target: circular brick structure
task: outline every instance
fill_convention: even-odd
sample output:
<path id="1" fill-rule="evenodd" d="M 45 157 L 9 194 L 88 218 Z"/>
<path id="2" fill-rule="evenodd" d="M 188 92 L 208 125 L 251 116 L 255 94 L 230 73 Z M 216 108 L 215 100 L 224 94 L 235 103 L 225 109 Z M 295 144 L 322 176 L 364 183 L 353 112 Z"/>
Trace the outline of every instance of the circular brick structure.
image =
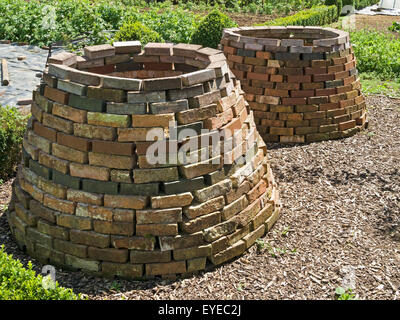
<path id="1" fill-rule="evenodd" d="M 149 43 L 142 50 L 139 42 L 118 42 L 111 45 L 85 47 L 83 58 L 70 53 L 62 53 L 51 57 L 40 86 L 33 93 L 32 114 L 23 143 L 23 159 L 13 186 L 13 196 L 6 214 L 13 234 L 20 247 L 43 262 L 108 276 L 119 276 L 127 278 L 142 278 L 188 274 L 205 269 L 207 261 L 217 265 L 240 255 L 271 228 L 280 213 L 279 193 L 266 157 L 266 147 L 255 127 L 253 116 L 244 97 L 239 83 L 232 74 L 221 51 L 194 45 Z M 166 161 L 153 162 L 153 158 L 169 156 Z"/>
<path id="2" fill-rule="evenodd" d="M 266 142 L 301 143 L 348 137 L 361 130 L 366 124 L 366 107 L 364 98 L 361 93 L 361 86 L 357 74 L 355 57 L 349 41 L 349 33 L 331 28 L 309 27 L 270 27 L 248 27 L 225 29 L 221 43 L 221 48 L 226 56 L 231 70 L 240 81 L 250 107 L 254 112 L 255 121 L 260 134 Z"/>

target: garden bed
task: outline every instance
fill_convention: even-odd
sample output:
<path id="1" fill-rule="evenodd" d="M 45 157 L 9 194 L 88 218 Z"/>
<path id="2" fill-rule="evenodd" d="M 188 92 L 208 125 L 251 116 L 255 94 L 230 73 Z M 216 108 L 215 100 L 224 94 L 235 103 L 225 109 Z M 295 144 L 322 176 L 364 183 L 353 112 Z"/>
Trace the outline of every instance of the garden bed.
<path id="1" fill-rule="evenodd" d="M 399 174 L 400 166 L 397 160 L 399 152 L 400 101 L 379 96 L 369 96 L 367 100 L 370 124 L 369 130 L 346 139 L 291 147 L 270 146 L 271 165 L 280 187 L 283 205 L 282 216 L 270 233 L 259 244 L 235 261 L 188 279 L 173 281 L 160 280 L 143 282 L 135 281 L 114 281 L 91 277 L 79 272 L 57 272 L 57 280 L 61 285 L 73 288 L 76 293 L 81 292 L 88 294 L 91 299 L 248 299 L 334 299 L 335 287 L 355 283 L 354 291 L 360 299 L 399 299 L 400 272 L 398 268 L 400 261 L 399 247 L 400 236 L 399 187 L 400 183 Z M 3 215 L 0 219 L 0 243 L 6 245 L 6 250 L 25 263 L 31 258 L 19 251 L 11 237 L 6 220 Z M 1 187 L 1 194 L 10 194 L 10 182 Z M 40 271 L 41 265 L 34 261 L 36 268 Z"/>

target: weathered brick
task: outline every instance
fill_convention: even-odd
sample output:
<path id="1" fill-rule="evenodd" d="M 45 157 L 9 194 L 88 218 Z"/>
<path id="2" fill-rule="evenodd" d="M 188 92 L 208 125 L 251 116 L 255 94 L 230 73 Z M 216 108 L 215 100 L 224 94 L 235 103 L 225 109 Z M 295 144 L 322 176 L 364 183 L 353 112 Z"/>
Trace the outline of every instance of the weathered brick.
<path id="1" fill-rule="evenodd" d="M 156 209 L 158 208 L 162 209 L 163 208 L 171 208 L 181 206 L 186 206 L 191 204 L 193 199 L 192 193 L 188 192 L 187 192 L 179 194 L 162 196 L 154 197 L 151 198 L 151 204 L 152 208 Z"/>
<path id="2" fill-rule="evenodd" d="M 134 234 L 134 227 L 133 223 L 114 222 L 95 220 L 93 222 L 94 231 L 99 233 L 106 234 L 116 235 L 131 236 Z"/>
<path id="3" fill-rule="evenodd" d="M 174 274 L 185 273 L 186 271 L 186 262 L 184 261 L 172 261 L 174 262 L 162 263 L 158 263 L 146 264 L 146 275 L 150 276 L 155 275 L 163 275 Z"/>
<path id="4" fill-rule="evenodd" d="M 146 236 L 150 235 L 159 236 L 173 236 L 178 234 L 178 225 L 175 223 L 170 223 L 166 224 L 142 224 L 136 225 L 136 234 L 140 236 Z"/>
<path id="5" fill-rule="evenodd" d="M 180 224 L 180 228 L 185 232 L 190 233 L 194 233 L 200 231 L 217 224 L 221 222 L 221 216 L 220 212 L 217 211 L 206 215 L 201 216 L 195 219 L 181 222 Z"/>
<path id="6" fill-rule="evenodd" d="M 106 194 L 104 197 L 104 205 L 108 207 L 118 208 L 133 209 L 142 209 L 146 207 L 147 203 L 147 197 L 139 196 L 132 196 L 114 195 L 110 195 Z"/>
<path id="7" fill-rule="evenodd" d="M 171 261 L 171 252 L 169 251 L 145 251 L 131 250 L 130 253 L 130 262 L 133 263 L 163 263 Z"/>
<path id="8" fill-rule="evenodd" d="M 182 208 L 168 208 L 166 209 L 142 210 L 136 210 L 136 220 L 137 224 L 163 224 L 174 223 L 182 221 Z"/>
<path id="9" fill-rule="evenodd" d="M 128 261 L 128 250 L 124 249 L 104 248 L 89 247 L 91 246 L 88 247 L 88 257 L 92 259 L 106 261 L 119 263 L 123 263 Z"/>
<path id="10" fill-rule="evenodd" d="M 109 168 L 122 169 L 132 169 L 135 165 L 135 158 L 132 156 L 113 155 L 107 154 L 90 152 L 89 155 L 89 164 L 92 166 L 100 166 Z M 103 180 L 101 179 L 96 179 L 99 180 Z"/>

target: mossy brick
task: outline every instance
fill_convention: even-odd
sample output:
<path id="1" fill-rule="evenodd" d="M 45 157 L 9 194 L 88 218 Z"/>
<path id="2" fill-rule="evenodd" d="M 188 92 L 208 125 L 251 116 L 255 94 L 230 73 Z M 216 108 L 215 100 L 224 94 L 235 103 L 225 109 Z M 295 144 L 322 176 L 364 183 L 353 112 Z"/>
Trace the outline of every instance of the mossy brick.
<path id="1" fill-rule="evenodd" d="M 43 177 L 48 180 L 51 180 L 52 175 L 52 171 L 51 169 L 41 165 L 38 162 L 31 159 L 29 161 L 29 166 L 30 170 L 31 170 L 38 175 Z"/>
<path id="2" fill-rule="evenodd" d="M 73 122 L 47 113 L 43 113 L 43 125 L 50 127 L 58 131 L 61 131 L 68 134 L 73 133 Z"/>
<path id="3" fill-rule="evenodd" d="M 136 234 L 139 236 L 173 236 L 178 235 L 178 225 L 175 223 L 169 223 L 167 224 L 140 224 L 136 225 Z"/>
<path id="4" fill-rule="evenodd" d="M 52 147 L 52 143 L 51 141 L 40 136 L 36 134 L 32 131 L 28 131 L 27 138 L 28 136 L 28 142 L 35 147 L 49 154 L 51 153 Z"/>
<path id="5" fill-rule="evenodd" d="M 72 94 L 70 94 L 68 104 L 70 106 L 80 109 L 93 112 L 102 112 L 105 110 L 106 102 L 102 100 L 89 98 L 76 95 Z"/>
<path id="6" fill-rule="evenodd" d="M 111 243 L 113 247 L 118 248 L 124 248 L 132 250 L 149 251 L 153 251 L 155 248 L 156 238 L 154 237 L 143 237 L 135 236 L 131 237 L 117 236 L 112 236 L 111 239 Z"/>
<path id="7" fill-rule="evenodd" d="M 188 219 L 184 219 L 184 221 L 179 223 L 180 230 L 184 231 L 186 233 L 195 233 L 201 231 L 205 229 L 213 226 L 221 222 L 221 213 L 218 211 L 205 215 L 203 215 L 195 219 L 190 220 Z"/>
<path id="8" fill-rule="evenodd" d="M 79 190 L 72 189 L 68 189 L 67 192 L 67 200 L 75 202 L 77 202 L 96 205 L 102 205 L 103 201 L 103 195 L 101 194 L 92 193 Z"/>
<path id="9" fill-rule="evenodd" d="M 187 248 L 179 249 L 174 250 L 173 253 L 174 260 L 186 260 L 201 257 L 207 257 L 211 255 L 211 252 L 212 248 L 211 244 L 206 244 L 208 245 L 203 245 L 195 247 L 191 247 Z"/>
<path id="10" fill-rule="evenodd" d="M 125 249 L 105 248 L 98 248 L 89 246 L 88 249 L 88 257 L 92 259 L 111 262 L 120 263 L 124 263 L 128 261 L 128 259 L 129 251 Z"/>
<path id="11" fill-rule="evenodd" d="M 112 169 L 110 175 L 110 177 L 111 181 L 116 182 L 131 184 L 132 184 L 133 180 L 131 175 L 131 171 L 129 170 L 122 170 Z"/>
<path id="12" fill-rule="evenodd" d="M 106 110 L 107 108 L 107 113 L 112 114 L 118 114 L 125 115 L 129 114 L 138 115 L 143 115 L 147 113 L 147 103 L 120 103 L 108 102 L 107 105 Z"/>
<path id="13" fill-rule="evenodd" d="M 306 134 L 306 141 L 309 142 L 314 142 L 328 140 L 329 138 L 329 133 L 309 133 L 311 134 Z"/>
<path id="14" fill-rule="evenodd" d="M 134 169 L 133 172 L 133 178 L 135 183 L 161 182 L 175 181 L 179 179 L 179 176 L 177 167 L 167 167 L 169 168 L 146 169 Z"/>
<path id="15" fill-rule="evenodd" d="M 73 255 L 65 254 L 65 264 L 75 269 L 81 270 L 80 269 L 92 272 L 96 272 L 100 271 L 101 265 L 100 261 L 90 260 L 86 259 L 82 259 Z"/>
<path id="16" fill-rule="evenodd" d="M 147 224 L 156 223 L 154 224 L 164 223 L 168 224 L 169 223 L 182 222 L 182 208 L 177 208 L 155 209 L 136 210 L 136 224 Z"/>
<path id="17" fill-rule="evenodd" d="M 78 203 L 76 207 L 75 214 L 77 216 L 81 217 L 85 217 L 98 220 L 112 221 L 113 211 L 111 208 L 100 206 L 89 205 L 81 203 Z"/>
<path id="18" fill-rule="evenodd" d="M 52 248 L 52 238 L 49 236 L 38 231 L 37 229 L 31 228 L 28 227 L 26 230 L 26 238 L 30 240 L 31 241 L 38 243 L 48 248 Z"/>
<path id="19" fill-rule="evenodd" d="M 103 126 L 110 127 L 129 127 L 131 122 L 131 119 L 129 115 L 110 114 L 94 112 L 88 112 L 87 115 L 87 123 L 91 125 Z"/>
<path id="20" fill-rule="evenodd" d="M 53 115 L 75 122 L 82 123 L 86 123 L 87 117 L 86 118 L 87 112 L 84 110 L 82 110 L 65 105 L 57 104 L 59 103 L 54 103 L 52 111 Z"/>
<path id="21" fill-rule="evenodd" d="M 27 192 L 23 191 L 21 187 L 16 183 L 13 183 L 13 190 L 17 198 L 20 203 L 25 209 L 29 209 L 29 202 L 32 198 Z"/>
<path id="22" fill-rule="evenodd" d="M 102 265 L 102 273 L 106 275 L 116 275 L 122 278 L 126 278 L 130 279 L 141 278 L 143 275 L 143 265 L 141 264 L 133 264 L 129 263 L 123 264 L 119 263 L 103 262 Z"/>
<path id="23" fill-rule="evenodd" d="M 146 264 L 145 266 L 146 270 L 145 272 L 147 276 L 161 275 L 178 274 L 182 274 L 186 273 L 186 262 L 184 261 L 171 261 L 173 262 L 161 263 L 154 263 Z"/>
<path id="24" fill-rule="evenodd" d="M 204 270 L 206 266 L 207 258 L 203 257 L 199 257 L 201 258 L 196 258 L 187 260 L 187 272 L 193 272 L 197 271 Z"/>
<path id="25" fill-rule="evenodd" d="M 54 238 L 60 239 L 63 240 L 69 240 L 69 230 L 66 228 L 61 227 L 40 219 L 38 222 L 37 227 L 38 231 L 42 233 L 46 234 Z"/>
<path id="26" fill-rule="evenodd" d="M 38 221 L 38 217 L 29 211 L 30 210 L 25 209 L 23 205 L 19 203 L 16 203 L 15 206 L 15 212 L 17 216 L 29 226 L 31 227 L 35 227 L 36 226 Z"/>
<path id="27" fill-rule="evenodd" d="M 151 196 L 158 195 L 159 193 L 159 183 L 144 183 L 140 184 L 128 183 L 120 183 L 120 192 L 118 192 L 122 195 L 136 195 Z"/>
<path id="28" fill-rule="evenodd" d="M 147 251 L 131 250 L 130 253 L 130 262 L 133 263 L 158 263 L 167 262 L 171 261 L 171 252 L 169 251 Z"/>
<path id="29" fill-rule="evenodd" d="M 126 93 L 124 90 L 112 89 L 95 87 L 89 86 L 87 89 L 87 97 L 90 98 L 108 101 L 113 102 L 125 102 L 126 100 Z"/>
<path id="30" fill-rule="evenodd" d="M 64 253 L 72 255 L 76 257 L 82 258 L 86 258 L 87 256 L 87 249 L 88 247 L 83 245 L 77 244 L 71 242 L 58 239 L 54 239 L 54 248 L 58 251 L 64 252 Z"/>
<path id="31" fill-rule="evenodd" d="M 53 173 L 52 178 L 54 183 L 60 184 L 66 186 L 70 188 L 79 190 L 81 186 L 81 179 L 76 177 L 73 177 L 69 175 L 63 173 L 56 170 L 53 170 Z"/>
<path id="32" fill-rule="evenodd" d="M 92 125 L 78 123 L 74 123 L 74 135 L 76 136 L 83 137 L 91 139 L 109 140 L 113 140 L 116 138 L 117 134 L 116 128 Z"/>
<path id="33" fill-rule="evenodd" d="M 68 214 L 60 214 L 58 215 L 57 216 L 57 225 L 68 228 L 72 229 L 83 230 L 91 230 L 93 227 L 92 223 L 92 219 L 84 217 L 80 217 Z"/>
<path id="34" fill-rule="evenodd" d="M 57 88 L 64 91 L 81 96 L 86 96 L 87 86 L 69 81 L 70 80 L 64 80 L 60 79 L 57 83 Z"/>
<path id="35" fill-rule="evenodd" d="M 113 182 L 97 181 L 98 180 L 83 179 L 82 182 L 82 190 L 89 192 L 98 193 L 117 195 L 118 193 L 118 183 Z"/>
<path id="36" fill-rule="evenodd" d="M 56 211 L 51 209 L 44 206 L 38 201 L 34 200 L 33 198 L 30 202 L 30 209 L 31 213 L 43 219 L 52 223 L 56 223 L 56 219 L 59 214 L 60 213 Z"/>
<path id="37" fill-rule="evenodd" d="M 202 177 L 197 177 L 193 179 L 183 179 L 175 181 L 169 182 L 165 182 L 162 184 L 164 192 L 167 194 L 173 194 L 182 193 L 188 191 L 190 192 L 195 190 L 204 188 L 206 186 L 204 181 L 204 177 L 200 176 Z"/>
<path id="38" fill-rule="evenodd" d="M 88 161 L 88 153 L 58 144 L 54 143 L 52 145 L 52 154 L 57 157 L 66 160 L 74 162 L 85 163 L 89 162 Z"/>
<path id="39" fill-rule="evenodd" d="M 93 223 L 94 231 L 98 233 L 105 234 L 116 235 L 127 236 L 131 236 L 133 235 L 135 231 L 134 224 L 132 223 L 116 222 L 102 221 L 98 220 L 94 220 Z"/>

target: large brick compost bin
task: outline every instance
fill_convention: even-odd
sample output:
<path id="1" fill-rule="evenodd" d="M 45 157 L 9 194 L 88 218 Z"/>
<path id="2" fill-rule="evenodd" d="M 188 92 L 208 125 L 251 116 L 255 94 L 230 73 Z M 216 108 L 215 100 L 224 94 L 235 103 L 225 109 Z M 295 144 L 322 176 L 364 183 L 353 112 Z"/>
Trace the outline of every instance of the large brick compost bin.
<path id="1" fill-rule="evenodd" d="M 309 27 L 244 27 L 238 28 L 224 29 L 221 48 L 226 56 L 231 70 L 241 82 L 247 100 L 254 113 L 255 121 L 259 132 L 266 142 L 301 143 L 348 137 L 360 131 L 366 124 L 366 107 L 356 68 L 356 60 L 349 41 L 349 33 L 331 28 Z"/>
<path id="2" fill-rule="evenodd" d="M 140 42 L 125 42 L 84 48 L 83 58 L 67 52 L 52 57 L 43 75 L 43 82 L 33 93 L 32 114 L 23 143 L 23 159 L 13 186 L 13 194 L 7 215 L 12 232 L 20 247 L 43 262 L 91 272 L 102 275 L 132 278 L 186 274 L 205 269 L 207 260 L 216 266 L 241 254 L 268 231 L 279 216 L 280 205 L 277 187 L 267 160 L 266 147 L 258 133 L 239 83 L 228 69 L 224 55 L 219 50 L 184 44 L 147 44 L 142 52 Z M 202 158 L 189 161 L 176 157 L 183 154 L 189 157 L 201 154 Z M 154 146 L 168 141 L 166 148 L 150 153 Z M 153 158 L 169 155 L 167 162 L 155 163 Z"/>

